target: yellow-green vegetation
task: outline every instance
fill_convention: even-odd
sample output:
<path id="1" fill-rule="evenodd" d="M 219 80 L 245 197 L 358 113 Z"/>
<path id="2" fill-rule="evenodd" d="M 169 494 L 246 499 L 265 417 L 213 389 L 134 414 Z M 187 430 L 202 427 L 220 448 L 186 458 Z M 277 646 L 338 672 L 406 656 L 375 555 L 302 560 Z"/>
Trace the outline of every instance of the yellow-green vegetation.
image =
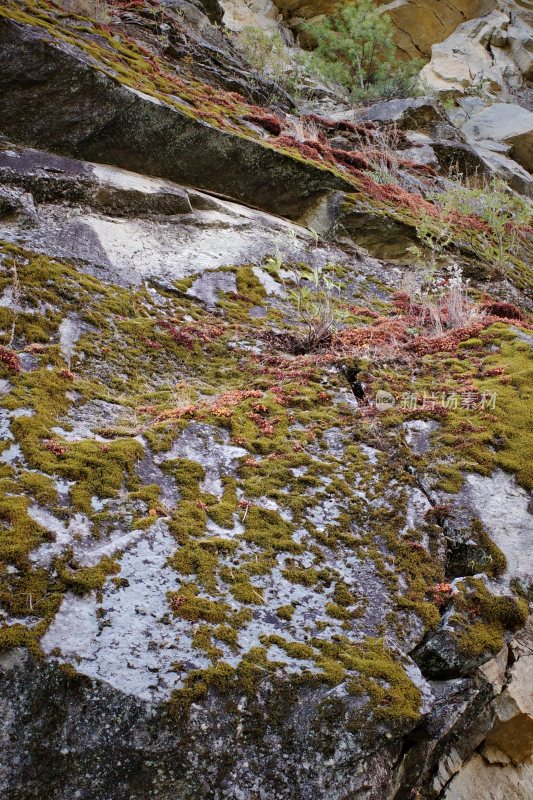
<path id="1" fill-rule="evenodd" d="M 418 719 L 420 713 L 421 695 L 419 690 L 410 679 L 402 666 L 387 649 L 382 640 L 367 639 L 362 652 L 357 652 L 356 646 L 346 644 L 346 655 L 341 656 L 346 666 L 357 671 L 360 676 L 348 682 L 348 690 L 354 694 L 367 693 L 375 707 L 376 716 L 384 718 L 394 717 L 414 720 Z"/>
<path id="2" fill-rule="evenodd" d="M 170 624 L 187 636 L 206 669 L 175 668 L 183 674 L 184 687 L 173 699 L 179 709 L 213 691 L 244 692 L 253 697 L 266 682 L 281 692 L 288 686 L 345 685 L 366 699 L 375 716 L 416 720 L 421 697 L 407 676 L 400 656 L 378 639 L 364 638 L 376 604 L 364 581 L 378 593 L 383 626 L 374 635 L 390 630 L 400 645 L 415 616 L 430 630 L 441 618 L 434 587 L 445 581 L 441 524 L 433 518 L 405 532 L 408 493 L 417 486 L 413 466 L 438 482 L 460 476 L 463 469 L 507 468 L 529 486 L 523 439 L 530 436 L 524 404 L 529 401 L 529 353 L 511 327 L 500 323 L 464 337 L 463 347 L 396 363 L 353 353 L 372 386 L 402 392 L 499 391 L 494 409 L 450 408 L 434 415 L 439 421 L 430 456 L 413 456 L 405 446 L 401 424 L 409 416 L 398 406 L 376 417 L 334 399 L 345 383 L 333 353 L 292 356 L 266 343 L 258 355 L 263 326 L 291 327 L 263 292 L 249 266 L 236 269 L 238 293 L 219 295 L 224 317 L 208 311 L 180 290 L 164 290 L 165 311 L 146 289 L 111 286 L 79 272 L 69 264 L 5 246 L 0 291 L 9 287 L 16 262 L 23 306 L 36 312 L 16 317 L 13 355 L 31 355 L 31 369 L 19 369 L 10 357 L 0 363 L 0 376 L 10 383 L 0 404 L 12 437 L 2 442 L 2 454 L 16 442 L 24 459 L 1 465 L 0 602 L 15 623 L 3 629 L 0 642 L 36 645 L 67 591 L 98 592 L 107 580 L 120 589 L 117 559 L 107 558 L 88 568 L 76 558 L 76 540 L 70 550 L 58 550 L 49 567 L 37 566 L 29 557 L 42 544 L 54 545 L 53 536 L 27 513 L 32 503 L 49 510 L 66 525 L 74 513 L 86 515 L 93 540 L 104 539 L 111 527 L 146 528 L 162 518 L 176 540 L 168 564 L 176 573 L 176 588 L 168 593 Z M 164 458 L 193 422 L 211 426 L 215 440 L 243 448 L 246 454 L 221 476 L 221 495 L 205 492 L 206 469 L 190 457 Z M 475 650 L 489 627 L 496 638 L 522 618 L 488 607 L 463 633 Z M 109 427 L 95 418 L 93 435 L 77 431 L 77 409 L 104 402 L 123 409 Z M 143 484 L 139 464 L 153 455 L 178 495 L 174 506 L 167 507 L 152 472 Z M 79 321 L 82 332 L 68 366 L 59 346 L 59 327 L 66 314 Z M 381 298 L 378 309 L 349 307 L 345 324 L 357 328 L 374 324 L 375 314 L 394 316 L 394 307 Z M 475 538 L 491 558 L 482 567 L 494 576 L 504 569 L 504 558 L 474 521 Z M 285 654 L 291 665 L 270 661 L 271 647 Z M 266 317 L 250 318 L 251 303 L 267 307 Z M 15 621 L 29 616 L 38 620 L 30 632 Z M 2 329 L 12 328 L 12 311 L 3 308 Z M 341 453 L 329 446 L 332 427 Z M 68 497 L 58 491 L 58 480 L 68 487 Z M 363 445 L 375 446 L 374 460 Z M 55 311 L 39 312 L 38 302 Z M 350 277 L 338 270 L 341 282 Z"/>
<path id="3" fill-rule="evenodd" d="M 277 635 L 263 636 L 262 646 L 250 649 L 243 657 L 238 667 L 234 668 L 225 663 L 218 663 L 205 670 L 192 670 L 187 675 L 184 688 L 174 692 L 171 703 L 178 713 L 187 713 L 190 703 L 205 699 L 210 691 L 238 697 L 244 694 L 250 699 L 256 698 L 261 683 L 269 676 L 277 691 L 281 693 L 282 685 L 276 684 L 276 671 L 283 666 L 283 662 L 271 661 L 268 656 L 268 646 L 275 645 L 286 653 L 291 659 L 315 662 L 313 671 L 306 668 L 292 676 L 292 683 L 296 686 L 318 686 L 323 683 L 334 686 L 346 680 L 349 692 L 365 696 L 371 707 L 375 719 L 400 719 L 404 721 L 416 721 L 420 718 L 421 693 L 408 676 L 403 666 L 393 655 L 382 640 L 369 638 L 355 644 L 345 637 L 340 637 L 334 642 L 316 638 L 309 644 L 288 641 Z M 276 714 L 270 714 L 266 721 L 275 725 Z"/>
<path id="4" fill-rule="evenodd" d="M 508 596 L 496 596 L 491 594 L 481 580 L 471 578 L 466 580 L 461 595 L 456 601 L 455 606 L 457 610 L 463 612 L 461 616 L 455 615 L 453 619 L 457 624 L 455 636 L 460 650 L 467 656 L 476 657 L 488 652 L 496 653 L 503 647 L 505 630 L 517 630 L 525 624 L 528 616 L 528 605 L 525 599 Z"/>
<path id="5" fill-rule="evenodd" d="M 435 354 L 423 366 L 418 377 L 416 386 L 422 396 L 423 391 L 456 399 L 446 415 L 439 417 L 442 428 L 434 438 L 433 460 L 443 459 L 437 470 L 442 488 L 448 491 L 457 491 L 461 486 L 461 471 L 472 470 L 488 475 L 497 467 L 514 474 L 521 485 L 528 489 L 533 489 L 533 472 L 529 455 L 533 447 L 533 351 L 531 345 L 520 338 L 519 333 L 503 323 L 497 323 L 480 332 L 478 337 L 463 342 L 460 361 L 456 363 L 445 354 Z"/>
<path id="6" fill-rule="evenodd" d="M 142 532 L 151 545 L 162 532 L 172 534 L 164 566 L 167 607 L 159 620 L 176 654 L 175 670 L 181 682 L 169 705 L 179 715 L 214 693 L 225 694 L 225 709 L 241 712 L 243 695 L 251 726 L 277 725 L 302 691 L 335 698 L 373 722 L 412 726 L 419 720 L 422 698 L 402 653 L 439 624 L 443 610 L 453 602 L 456 645 L 467 659 L 499 651 L 507 631 L 519 628 L 528 616 L 525 600 L 491 595 L 482 580 L 467 579 L 458 598 L 452 596 L 450 560 L 444 563 L 446 500 L 420 520 L 412 492 L 435 502 L 436 492 L 459 493 L 467 470 L 489 475 L 497 466 L 515 475 L 522 487 L 533 490 L 533 387 L 528 320 L 517 313 L 512 321 L 466 325 L 439 343 L 378 277 L 361 277 L 351 263 L 326 265 L 316 281 L 308 264 L 284 264 L 279 253 L 262 267 L 287 290 L 286 299 L 268 295 L 251 265 L 221 267 L 237 290 L 219 293 L 214 311 L 188 293 L 196 277 L 130 287 L 107 284 L 67 263 L 5 244 L 0 249 L 0 294 L 20 289 L 19 310 L 0 307 L 0 421 L 6 434 L 0 445 L 0 647 L 25 646 L 35 651 L 67 592 L 96 597 L 98 625 L 108 625 L 103 588 L 126 598 L 130 577 L 120 576 L 121 553 L 86 561 L 83 547 L 109 544 L 110 533 Z M 0 16 L 39 27 L 45 35 L 80 49 L 85 61 L 116 83 L 141 91 L 190 118 L 256 142 L 290 157 L 351 182 L 342 210 L 346 231 L 361 213 L 427 247 L 444 220 L 433 203 L 390 182 L 378 184 L 366 170 L 335 159 L 327 143 L 316 149 L 285 135 L 281 146 L 244 123 L 250 107 L 240 95 L 215 90 L 197 81 L 116 28 L 98 25 L 44 0 L 4 0 Z M 489 274 L 498 243 L 496 236 L 475 216 L 449 217 L 449 244 L 473 272 Z M 505 572 L 505 557 L 477 519 L 468 522 L 474 552 L 461 576 L 482 572 L 493 578 Z M 520 290 L 533 285 L 526 266 L 532 239 L 526 229 L 516 233 L 505 272 Z M 403 423 L 415 417 L 438 421 L 429 452 L 415 453 L 406 443 Z M 318 293 L 336 325 L 313 347 L 294 348 L 304 337 L 298 327 L 316 319 Z M 346 402 L 347 374 L 343 366 L 361 376 L 367 396 L 357 407 Z M 72 353 L 62 353 L 60 326 L 67 316 L 80 331 Z M 228 463 L 210 468 L 210 453 L 226 444 L 243 450 Z M 202 425 L 212 438 L 199 456 L 186 437 Z M 396 397 L 395 407 L 379 413 L 372 400 L 380 388 Z M 401 396 L 436 397 L 422 408 L 402 406 Z"/>

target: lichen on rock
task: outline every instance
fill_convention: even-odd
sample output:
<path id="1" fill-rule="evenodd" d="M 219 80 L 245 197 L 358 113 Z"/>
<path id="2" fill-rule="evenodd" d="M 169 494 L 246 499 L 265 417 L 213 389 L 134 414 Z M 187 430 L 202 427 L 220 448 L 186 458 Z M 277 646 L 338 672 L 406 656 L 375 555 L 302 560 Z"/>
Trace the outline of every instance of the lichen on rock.
<path id="1" fill-rule="evenodd" d="M 531 228 L 517 224 L 507 266 L 494 267 L 498 235 L 477 213 L 441 212 L 437 194 L 451 183 L 438 158 L 422 163 L 404 156 L 415 140 L 403 130 L 381 163 L 374 151 L 393 113 L 436 134 L 447 126 L 442 108 L 421 98 L 331 118 L 315 114 L 298 121 L 285 97 L 280 107 L 257 106 L 268 85 L 250 86 L 241 58 L 212 21 L 223 19 L 217 4 L 111 3 L 110 19 L 103 23 L 50 1 L 0 2 L 0 95 L 7 100 L 0 149 L 0 701 L 1 790 L 6 796 L 130 800 L 237 800 L 241 798 L 406 800 L 447 798 L 454 784 L 464 793 L 479 762 L 523 764 L 531 739 L 529 706 L 523 699 L 533 575 L 527 550 L 531 526 L 531 406 L 532 320 L 526 292 L 531 285 Z M 413 261 L 429 259 L 441 225 L 450 233 L 433 266 L 452 269 L 436 288 L 439 306 L 414 285 Z M 506 731 L 523 730 L 523 747 L 506 747 Z M 460 302 L 448 294 L 460 282 Z"/>

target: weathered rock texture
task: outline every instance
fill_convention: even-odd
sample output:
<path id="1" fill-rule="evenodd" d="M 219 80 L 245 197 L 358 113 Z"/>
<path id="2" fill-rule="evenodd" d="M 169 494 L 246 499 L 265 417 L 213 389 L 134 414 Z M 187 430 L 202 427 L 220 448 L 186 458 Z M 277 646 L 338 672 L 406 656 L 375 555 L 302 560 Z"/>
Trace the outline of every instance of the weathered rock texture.
<path id="1" fill-rule="evenodd" d="M 490 106 L 476 114 L 464 125 L 463 130 L 474 139 L 492 139 L 508 144 L 511 148 L 510 152 L 514 159 L 530 172 L 533 167 L 533 113 L 515 105 L 499 103 Z"/>
<path id="2" fill-rule="evenodd" d="M 462 24 L 445 40 L 434 44 L 431 51 L 431 61 L 421 70 L 421 80 L 426 87 L 437 94 L 456 101 L 458 108 L 451 108 L 450 113 L 454 120 L 466 123 L 465 129 L 470 126 L 473 117 L 495 102 L 515 104 L 515 110 L 509 109 L 509 115 L 518 114 L 528 108 L 528 87 L 532 77 L 533 39 L 533 30 L 530 17 L 525 13 L 523 7 L 513 3 L 501 2 L 498 9 L 489 14 Z M 479 138 L 489 139 L 494 137 L 488 124 L 486 129 Z M 520 126 L 519 120 L 509 118 L 512 124 Z"/>
<path id="3" fill-rule="evenodd" d="M 61 13 L 53 4 L 0 2 L 0 411 L 0 794 L 12 800 L 263 800 L 451 800 L 490 785 L 508 793 L 529 785 L 533 711 L 528 690 L 533 652 L 527 621 L 533 582 L 528 546 L 531 533 L 530 396 L 533 334 L 525 296 L 531 285 L 529 230 L 522 229 L 504 280 L 490 282 L 495 240 L 475 215 L 454 217 L 445 257 L 473 274 L 480 307 L 467 300 L 454 327 L 449 303 L 437 330 L 415 295 L 398 292 L 415 244 L 424 245 L 420 218 L 439 219 L 434 194 L 451 183 L 442 172 L 446 147 L 476 154 L 428 99 L 378 105 L 358 117 L 312 120 L 318 132 L 297 135 L 300 121 L 279 109 L 258 107 L 228 89 L 233 54 L 226 42 L 217 79 L 205 84 L 217 56 L 206 57 L 222 13 L 216 4 L 186 5 L 181 16 L 171 2 L 155 23 L 152 5 L 116 3 L 109 26 Z M 400 124 L 385 159 L 376 146 L 391 120 Z M 236 81 L 244 80 L 243 63 L 235 56 Z M 326 319 L 316 328 L 317 307 Z"/>
<path id="4" fill-rule="evenodd" d="M 197 120 L 177 108 L 119 84 L 91 68 L 82 54 L 60 44 L 50 35 L 0 18 L 0 49 L 2 128 L 4 133 L 33 145 L 88 159 L 116 164 L 121 167 L 177 181 L 224 194 L 292 218 L 298 218 L 317 197 L 329 189 L 350 188 L 347 183 L 243 136 L 232 135 Z M 32 74 L 32 85 L 20 85 L 20 72 Z M 63 107 L 61 118 L 55 111 L 59 103 Z"/>

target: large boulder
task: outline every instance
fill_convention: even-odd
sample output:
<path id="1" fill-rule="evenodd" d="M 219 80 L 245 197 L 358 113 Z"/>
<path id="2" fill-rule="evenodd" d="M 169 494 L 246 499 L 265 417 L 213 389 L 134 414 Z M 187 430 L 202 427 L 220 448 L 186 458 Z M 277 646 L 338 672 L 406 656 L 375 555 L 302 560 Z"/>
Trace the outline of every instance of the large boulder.
<path id="1" fill-rule="evenodd" d="M 300 261 L 317 259 L 341 261 L 344 255 L 332 245 L 321 244 L 309 252 L 312 235 L 302 227 L 269 214 L 160 179 L 147 177 L 110 166 L 79 161 L 26 148 L 16 148 L 6 143 L 0 151 L 0 238 L 57 257 L 73 259 L 90 264 L 122 284 L 139 285 L 146 277 L 170 288 L 174 281 L 203 272 L 210 284 L 216 283 L 218 274 L 210 271 L 231 263 L 261 264 L 277 248 L 288 258 Z M 310 223 L 316 231 L 320 227 L 316 210 Z M 326 215 L 327 225 L 333 221 Z"/>
<path id="2" fill-rule="evenodd" d="M 463 131 L 470 140 L 483 140 L 490 139 L 511 145 L 510 155 L 523 167 L 529 171 L 533 170 L 533 113 L 517 105 L 509 103 L 495 103 L 476 114 L 463 125 Z"/>
<path id="3" fill-rule="evenodd" d="M 473 86 L 483 86 L 484 91 L 500 92 L 504 89 L 506 68 L 500 68 L 494 56 L 493 50 L 495 46 L 505 44 L 507 39 L 507 30 L 509 23 L 509 16 L 502 12 L 496 11 L 485 17 L 461 24 L 454 33 L 443 41 L 433 45 L 431 61 L 422 69 L 421 76 L 422 83 L 433 91 L 442 94 L 464 94 Z"/>
<path id="4" fill-rule="evenodd" d="M 486 745 L 496 748 L 505 754 L 513 763 L 518 764 L 528 761 L 533 753 L 533 697 L 531 691 L 533 684 L 533 655 L 521 657 L 516 664 L 511 667 L 509 684 L 503 692 L 496 698 L 494 705 L 496 716 L 494 726 L 486 741 Z"/>
<path id="5" fill-rule="evenodd" d="M 533 40 L 531 27 L 518 18 L 514 17 L 512 25 L 508 28 L 508 41 L 513 58 L 519 67 L 522 73 L 527 80 L 533 80 Z"/>
<path id="6" fill-rule="evenodd" d="M 458 129 L 450 123 L 441 105 L 432 97 L 417 97 L 378 102 L 368 107 L 351 112 L 339 114 L 334 118 L 359 122 L 371 122 L 384 127 L 394 126 L 403 132 L 408 143 L 415 147 L 408 147 L 403 151 L 403 155 L 416 163 L 420 163 L 418 155 L 425 159 L 425 163 L 438 165 L 446 174 L 451 169 L 458 169 L 464 174 L 481 173 L 487 171 L 487 165 Z"/>
<path id="7" fill-rule="evenodd" d="M 260 28 L 264 31 L 271 33 L 279 31 L 282 20 L 279 10 L 271 0 L 256 0 L 252 3 L 248 3 L 243 0 L 222 0 L 221 4 L 224 10 L 223 24 L 231 31 L 239 31 L 247 27 L 253 27 Z"/>
<path id="8" fill-rule="evenodd" d="M 533 766 L 531 760 L 533 749 L 533 707 L 531 689 L 533 678 L 533 628 L 531 617 L 527 625 L 509 645 L 509 660 L 506 653 L 504 660 L 503 682 L 499 673 L 495 682 L 489 671 L 490 662 L 483 667 L 488 678 L 492 681 L 496 695 L 490 704 L 491 726 L 479 752 L 473 753 L 456 772 L 445 792 L 443 800 L 525 800 L 533 795 Z M 507 660 L 514 662 L 507 670 Z"/>
<path id="9" fill-rule="evenodd" d="M 367 121 L 382 124 L 394 124 L 401 129 L 410 129 L 425 132 L 433 132 L 438 125 L 446 124 L 446 119 L 441 108 L 436 101 L 429 97 L 421 97 L 417 98 L 395 99 L 376 103 L 370 106 L 351 113 L 351 118 L 357 122 Z"/>
<path id="10" fill-rule="evenodd" d="M 433 93 L 456 101 L 456 105 L 449 109 L 449 115 L 455 124 L 461 125 L 487 106 L 495 102 L 516 103 L 516 97 L 523 93 L 527 96 L 527 83 L 533 75 L 533 30 L 530 19 L 521 13 L 525 9 L 512 3 L 506 3 L 496 10 L 484 17 L 463 23 L 446 39 L 432 47 L 431 61 L 422 69 L 420 76 L 422 84 Z"/>
<path id="11" fill-rule="evenodd" d="M 533 795 L 533 770 L 531 765 L 521 765 L 517 767 L 506 768 L 501 763 L 488 763 L 486 759 L 478 753 L 474 753 L 465 765 L 452 780 L 444 795 L 443 800 L 503 800 L 525 800 Z"/>
<path id="12" fill-rule="evenodd" d="M 533 176 L 516 162 L 506 154 L 511 148 L 489 140 L 489 141 L 477 143 L 473 141 L 472 148 L 481 159 L 488 170 L 507 182 L 509 186 L 517 192 L 527 197 L 533 198 Z"/>
<path id="13" fill-rule="evenodd" d="M 0 17 L 0 103 L 2 107 L 2 131 L 14 140 L 58 153 L 106 163 L 219 193 L 296 220 L 325 192 L 331 189 L 352 189 L 351 184 L 327 170 L 322 170 L 310 162 L 296 159 L 255 139 L 209 124 L 189 111 L 133 89 L 107 75 L 78 48 L 40 30 Z"/>

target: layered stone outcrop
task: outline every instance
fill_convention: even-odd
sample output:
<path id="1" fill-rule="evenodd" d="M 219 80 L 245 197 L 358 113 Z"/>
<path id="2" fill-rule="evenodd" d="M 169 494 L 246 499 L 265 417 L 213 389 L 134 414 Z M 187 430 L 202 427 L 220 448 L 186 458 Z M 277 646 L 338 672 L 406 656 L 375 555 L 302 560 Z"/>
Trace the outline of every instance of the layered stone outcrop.
<path id="1" fill-rule="evenodd" d="M 498 800 L 503 797 L 518 800 L 529 797 L 533 790 L 533 767 L 531 761 L 533 745 L 532 666 L 533 662 L 531 630 L 531 621 L 519 636 L 510 643 L 509 650 L 500 655 L 500 668 L 489 664 L 485 665 L 485 672 L 493 681 L 495 696 L 490 705 L 492 720 L 490 729 L 475 753 L 467 759 L 452 779 L 444 795 L 444 800 Z M 509 665 L 506 672 L 501 670 L 507 661 Z"/>
<path id="2" fill-rule="evenodd" d="M 487 107 L 470 118 L 463 126 L 464 132 L 473 139 L 478 140 L 490 139 L 504 143 L 510 147 L 510 155 L 529 172 L 533 169 L 533 113 L 517 105 L 502 103 L 496 103 Z"/>
<path id="3" fill-rule="evenodd" d="M 528 393 L 533 337 L 526 296 L 532 284 L 530 228 L 517 228 L 510 264 L 494 265 L 495 235 L 477 213 L 443 215 L 437 194 L 451 185 L 444 150 L 476 154 L 429 98 L 392 101 L 358 113 L 304 116 L 250 104 L 262 87 L 237 95 L 231 87 L 232 45 L 207 55 L 220 19 L 217 3 L 166 3 L 154 20 L 153 3 L 115 4 L 110 24 L 78 18 L 45 1 L 0 2 L 0 372 L 0 795 L 11 800 L 264 800 L 440 800 L 496 783 L 494 766 L 503 771 L 498 790 L 528 782 L 533 714 L 528 689 L 533 654 L 527 622 L 533 581 L 533 559 L 527 546 L 532 516 Z M 439 307 L 429 304 L 412 264 L 440 237 L 444 227 Z M 235 54 L 235 81 L 241 86 L 246 70 Z M 203 44 L 186 31 L 190 25 L 204 28 Z M 210 85 L 204 82 L 219 58 L 223 64 Z"/>
<path id="4" fill-rule="evenodd" d="M 322 194 L 330 189 L 349 188 L 349 184 L 327 172 L 323 172 L 253 140 L 220 130 L 169 104 L 120 84 L 95 70 L 82 54 L 64 46 L 48 34 L 0 17 L 0 94 L 2 105 L 2 131 L 31 145 L 91 160 L 112 163 L 120 167 L 165 178 L 223 194 L 296 219 Z M 33 74 L 31 85 L 20 83 L 21 71 Z M 54 112 L 58 102 L 63 106 L 61 118 Z"/>
<path id="5" fill-rule="evenodd" d="M 480 18 L 459 25 L 453 33 L 444 40 L 433 45 L 430 62 L 421 70 L 421 81 L 436 93 L 453 97 L 470 94 L 477 95 L 478 100 L 511 97 L 532 76 L 533 40 L 531 26 L 507 5 L 503 4 L 501 8 Z"/>

